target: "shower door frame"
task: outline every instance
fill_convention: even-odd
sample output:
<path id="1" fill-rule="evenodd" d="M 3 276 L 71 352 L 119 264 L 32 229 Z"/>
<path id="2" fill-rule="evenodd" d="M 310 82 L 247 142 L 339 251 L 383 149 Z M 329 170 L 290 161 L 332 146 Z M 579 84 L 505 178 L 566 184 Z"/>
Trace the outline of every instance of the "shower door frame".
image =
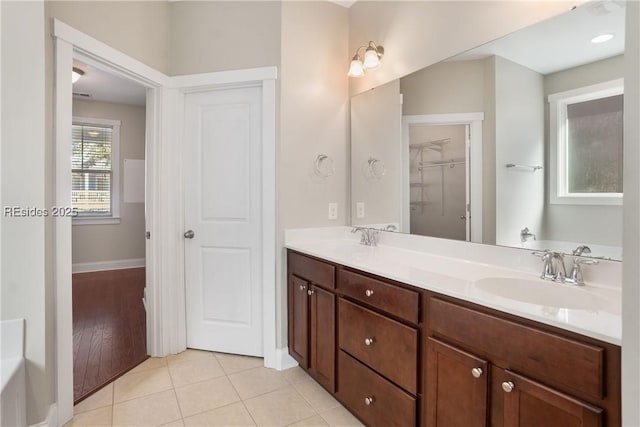
<path id="1" fill-rule="evenodd" d="M 409 143 L 409 131 L 411 127 L 420 126 L 453 125 L 465 125 L 469 127 L 468 145 L 466 149 L 467 165 L 467 182 L 466 189 L 469 206 L 467 224 L 467 241 L 482 243 L 482 126 L 484 118 L 484 112 L 475 112 L 472 113 L 432 114 L 420 115 L 407 115 L 402 117 L 402 154 L 401 158 L 402 166 L 401 192 L 402 196 L 400 230 L 407 233 L 410 229 L 410 166 Z"/>

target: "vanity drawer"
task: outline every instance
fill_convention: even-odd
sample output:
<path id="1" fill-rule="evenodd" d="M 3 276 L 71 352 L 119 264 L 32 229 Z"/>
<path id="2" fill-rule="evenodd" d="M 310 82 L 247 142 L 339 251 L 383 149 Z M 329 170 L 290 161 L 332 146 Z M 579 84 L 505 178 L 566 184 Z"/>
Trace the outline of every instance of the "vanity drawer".
<path id="1" fill-rule="evenodd" d="M 526 326 L 436 298 L 430 298 L 428 306 L 429 325 L 431 332 L 454 341 L 465 347 L 473 349 L 492 356 L 507 368 L 534 377 L 552 384 L 561 384 L 573 390 L 601 399 L 604 395 L 604 348 L 584 343 Z"/>
<path id="2" fill-rule="evenodd" d="M 328 288 L 335 288 L 335 267 L 329 264 L 300 254 L 295 252 L 289 251 L 288 254 L 288 265 L 287 267 L 289 272 L 312 283 Z"/>
<path id="3" fill-rule="evenodd" d="M 344 352 L 339 350 L 338 367 L 340 374 L 338 378 L 338 390 L 337 395 L 343 403 L 363 421 L 369 426 L 394 426 L 403 427 L 416 425 L 416 399 L 377 374 L 355 359 Z"/>
<path id="4" fill-rule="evenodd" d="M 419 305 L 419 293 L 356 273 L 351 271 L 340 269 L 338 272 L 338 278 L 337 289 L 344 294 L 403 319 L 416 324 L 418 323 Z"/>
<path id="5" fill-rule="evenodd" d="M 339 346 L 347 352 L 389 379 L 413 394 L 417 394 L 417 357 L 418 335 L 417 330 L 341 298 L 338 303 Z"/>

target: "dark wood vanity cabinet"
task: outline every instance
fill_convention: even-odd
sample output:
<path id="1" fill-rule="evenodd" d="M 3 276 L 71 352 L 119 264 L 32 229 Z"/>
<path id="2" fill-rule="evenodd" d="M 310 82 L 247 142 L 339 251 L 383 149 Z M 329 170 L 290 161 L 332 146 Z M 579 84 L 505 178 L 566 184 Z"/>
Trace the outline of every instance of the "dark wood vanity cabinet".
<path id="1" fill-rule="evenodd" d="M 288 305 L 289 351 L 292 357 L 320 383 L 331 392 L 335 391 L 335 294 L 330 290 L 334 288 L 335 272 L 335 267 L 316 259 L 295 253 L 289 251 L 288 260 Z"/>
<path id="2" fill-rule="evenodd" d="M 621 427 L 620 367 L 620 347 L 474 304 L 395 282 L 289 251 L 288 256 L 288 288 L 289 350 L 291 355 L 320 383 L 365 424 L 370 426 L 477 427 Z"/>

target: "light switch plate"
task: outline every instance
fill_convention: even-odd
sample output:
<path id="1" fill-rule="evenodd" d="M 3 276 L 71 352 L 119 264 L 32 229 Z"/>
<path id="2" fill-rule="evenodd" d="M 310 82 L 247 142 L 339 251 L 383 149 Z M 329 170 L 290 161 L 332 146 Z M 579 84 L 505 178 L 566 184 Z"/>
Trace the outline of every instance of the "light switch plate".
<path id="1" fill-rule="evenodd" d="M 357 202 L 356 205 L 356 217 L 359 218 L 364 218 L 365 216 L 365 206 L 364 202 Z"/>
<path id="2" fill-rule="evenodd" d="M 336 220 L 338 217 L 338 203 L 332 202 L 330 204 L 329 202 L 328 213 L 328 219 L 331 220 Z"/>

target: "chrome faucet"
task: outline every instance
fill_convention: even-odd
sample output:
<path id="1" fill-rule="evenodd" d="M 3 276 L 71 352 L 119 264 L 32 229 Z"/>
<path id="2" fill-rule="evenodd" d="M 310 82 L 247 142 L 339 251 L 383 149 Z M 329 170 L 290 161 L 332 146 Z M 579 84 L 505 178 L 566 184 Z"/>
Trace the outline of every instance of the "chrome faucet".
<path id="1" fill-rule="evenodd" d="M 542 258 L 543 264 L 543 271 L 540 277 L 545 280 L 554 281 L 579 286 L 583 286 L 584 282 L 581 265 L 593 265 L 599 262 L 593 259 L 581 258 L 580 255 L 584 253 L 590 253 L 590 248 L 581 246 L 572 252 L 574 256 L 571 272 L 567 275 L 564 260 L 564 254 L 559 252 L 555 252 L 547 250 L 541 252 L 537 251 L 532 253 Z"/>
<path id="2" fill-rule="evenodd" d="M 528 241 L 532 236 L 533 240 L 536 240 L 536 235 L 530 231 L 528 227 L 524 227 L 520 232 L 520 235 L 521 243 L 526 243 L 524 242 Z"/>
<path id="3" fill-rule="evenodd" d="M 379 231 L 371 228 L 363 227 L 354 227 L 351 231 L 352 233 L 361 232 L 361 237 L 360 244 L 368 246 L 377 246 L 378 239 L 379 235 Z"/>

